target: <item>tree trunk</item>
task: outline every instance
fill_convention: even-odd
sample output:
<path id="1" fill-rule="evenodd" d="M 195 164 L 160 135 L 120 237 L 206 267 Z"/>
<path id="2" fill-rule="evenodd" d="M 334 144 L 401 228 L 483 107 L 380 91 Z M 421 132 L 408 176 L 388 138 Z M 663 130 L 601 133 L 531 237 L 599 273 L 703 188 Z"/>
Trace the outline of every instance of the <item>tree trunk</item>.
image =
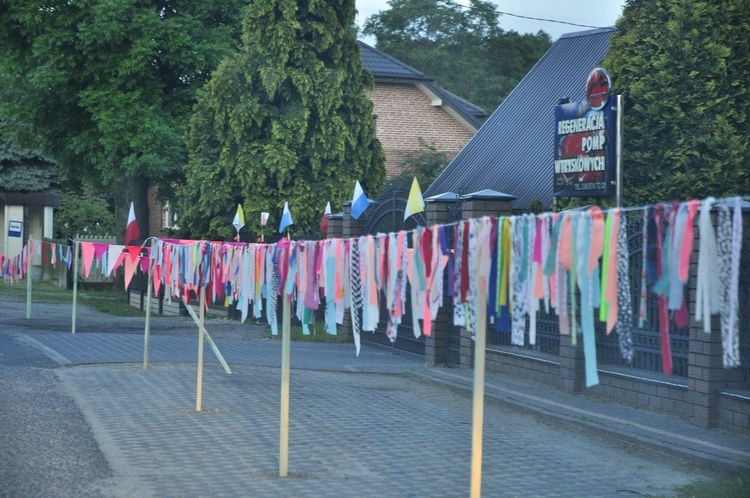
<path id="1" fill-rule="evenodd" d="M 142 176 L 128 176 L 116 179 L 113 183 L 112 188 L 112 195 L 114 200 L 116 233 L 118 243 L 122 244 L 124 241 L 128 218 L 129 213 L 130 203 L 133 202 L 137 224 L 139 229 L 140 235 L 132 244 L 140 244 L 150 236 L 149 231 L 149 223 L 150 213 L 148 199 L 148 194 L 149 182 L 147 178 Z"/>

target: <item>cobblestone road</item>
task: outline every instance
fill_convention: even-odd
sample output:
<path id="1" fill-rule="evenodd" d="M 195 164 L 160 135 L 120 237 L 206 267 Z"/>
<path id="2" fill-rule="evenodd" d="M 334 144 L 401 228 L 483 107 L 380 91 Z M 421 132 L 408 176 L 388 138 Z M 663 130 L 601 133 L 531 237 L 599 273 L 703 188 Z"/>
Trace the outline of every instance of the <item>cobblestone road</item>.
<path id="1" fill-rule="evenodd" d="M 420 360 L 407 355 L 392 356 L 387 349 L 364 345 L 361 357 L 355 359 L 352 344 L 292 344 L 289 478 L 278 478 L 280 377 L 278 341 L 267 341 L 232 324 L 213 323 L 211 331 L 234 372 L 228 376 L 217 363 L 207 363 L 204 376 L 202 413 L 195 412 L 195 329 L 186 321 L 156 321 L 151 369 L 142 370 L 142 320 L 107 318 L 85 308 L 79 321 L 86 332 L 73 335 L 64 332 L 67 323 L 37 328 L 19 319 L 24 309 L 6 307 L 0 314 L 0 497 L 56 496 L 253 497 L 463 497 L 469 495 L 472 421 L 470 392 L 425 381 L 409 373 Z M 671 496 L 673 487 L 709 475 L 676 459 L 568 424 L 558 424 L 488 399 L 484 416 L 483 496 L 592 497 L 655 495 Z M 52 317 L 65 315 L 53 305 L 44 305 Z"/>

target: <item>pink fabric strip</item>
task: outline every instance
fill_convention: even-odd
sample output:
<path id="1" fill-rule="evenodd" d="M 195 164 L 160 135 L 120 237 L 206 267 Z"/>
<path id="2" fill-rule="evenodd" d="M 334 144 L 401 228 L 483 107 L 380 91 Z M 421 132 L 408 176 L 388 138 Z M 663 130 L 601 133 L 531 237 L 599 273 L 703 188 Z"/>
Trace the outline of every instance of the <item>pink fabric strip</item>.
<path id="1" fill-rule="evenodd" d="M 126 290 L 128 288 L 133 276 L 134 276 L 136 269 L 138 265 L 137 265 L 136 261 L 130 258 L 125 258 L 125 273 L 124 271 L 125 286 Z"/>
<path id="2" fill-rule="evenodd" d="M 534 263 L 542 263 L 542 238 L 541 234 L 542 230 L 542 218 L 537 216 L 536 221 L 536 226 L 535 239 L 533 253 L 532 257 Z"/>
<path id="3" fill-rule="evenodd" d="M 660 295 L 658 299 L 659 322 L 661 345 L 663 374 L 672 375 L 672 360 L 670 339 L 669 332 L 669 314 L 667 305 L 667 301 L 664 295 Z M 661 217 L 663 207 L 660 203 L 654 206 L 654 216 L 656 225 L 657 243 L 657 275 L 660 279 L 664 272 L 662 261 L 663 241 Z"/>
<path id="4" fill-rule="evenodd" d="M 82 254 L 84 269 L 84 273 L 87 278 L 89 277 L 91 267 L 94 257 L 95 251 L 94 244 L 89 242 L 80 242 Z"/>
<path id="5" fill-rule="evenodd" d="M 618 282 L 618 273 L 617 269 L 618 255 L 618 237 L 620 214 L 620 209 L 614 209 L 609 244 L 608 272 L 606 286 L 606 299 L 608 303 L 608 312 L 606 328 L 607 334 L 611 333 L 616 323 L 618 315 L 618 300 L 617 296 Z"/>
<path id="6" fill-rule="evenodd" d="M 304 306 L 309 309 L 316 310 L 318 309 L 317 296 L 317 287 L 316 282 L 317 274 L 315 266 L 316 266 L 316 256 L 315 251 L 317 243 L 310 243 L 306 248 L 306 265 L 303 285 L 305 289 L 304 300 Z"/>
<path id="7" fill-rule="evenodd" d="M 149 262 L 149 258 L 144 256 L 145 257 L 140 257 L 140 265 L 141 271 L 145 274 L 149 273 L 148 272 Z"/>
<path id="8" fill-rule="evenodd" d="M 435 237 L 433 235 L 437 233 L 428 228 L 425 231 L 421 240 L 420 248 L 425 266 L 426 288 L 424 293 L 423 316 L 423 329 L 422 331 L 425 336 L 431 336 L 432 317 L 430 306 L 430 297 L 435 275 L 437 263 L 437 252 L 440 249 L 434 246 Z"/>
<path id="9" fill-rule="evenodd" d="M 341 260 L 343 256 L 342 245 L 342 239 L 333 239 L 332 248 L 335 260 L 335 268 L 337 269 L 334 276 L 334 302 L 340 302 L 343 296 L 342 282 L 343 272 L 337 270 L 343 265 L 342 264 Z"/>
<path id="10" fill-rule="evenodd" d="M 101 261 L 103 255 L 107 252 L 109 245 L 107 244 L 98 243 L 94 243 L 96 258 Z"/>
<path id="11" fill-rule="evenodd" d="M 385 267 L 386 245 L 385 241 L 387 236 L 384 234 L 378 235 L 377 246 L 377 269 L 376 273 L 377 277 L 377 290 L 380 292 L 384 288 L 387 271 Z"/>
<path id="12" fill-rule="evenodd" d="M 564 218 L 563 218 L 561 231 L 558 242 L 559 246 L 559 258 L 564 270 L 570 271 L 572 269 L 571 260 L 571 219 L 569 213 L 563 213 Z"/>
<path id="13" fill-rule="evenodd" d="M 153 276 L 152 280 L 154 288 L 154 292 L 157 297 L 162 284 L 161 281 L 161 266 L 155 265 L 153 271 Z"/>
<path id="14" fill-rule="evenodd" d="M 376 274 L 377 267 L 376 260 L 377 256 L 375 252 L 376 248 L 375 239 L 372 235 L 367 235 L 367 242 L 369 250 L 368 253 L 368 261 L 365 263 L 370 267 L 367 271 L 369 280 L 368 284 L 368 303 L 371 305 L 377 305 L 378 298 L 379 294 L 376 281 Z"/>
<path id="15" fill-rule="evenodd" d="M 693 220 L 698 209 L 699 201 L 695 200 L 687 201 L 687 218 L 679 259 L 679 279 L 684 282 L 688 280 L 690 257 L 692 253 L 694 238 Z"/>
<path id="16" fill-rule="evenodd" d="M 542 260 L 542 231 L 543 221 L 541 217 L 537 217 L 536 222 L 536 230 L 533 257 L 533 264 L 536 270 L 535 273 L 535 279 L 532 297 L 535 299 L 544 299 L 544 290 Z"/>

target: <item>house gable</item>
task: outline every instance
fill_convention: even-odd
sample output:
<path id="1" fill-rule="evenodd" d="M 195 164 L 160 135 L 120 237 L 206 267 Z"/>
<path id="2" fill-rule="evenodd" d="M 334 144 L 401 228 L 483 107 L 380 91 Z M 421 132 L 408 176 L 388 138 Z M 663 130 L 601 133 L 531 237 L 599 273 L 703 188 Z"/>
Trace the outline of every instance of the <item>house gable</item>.
<path id="1" fill-rule="evenodd" d="M 399 166 L 406 157 L 424 152 L 420 145 L 420 139 L 430 145 L 434 144 L 439 151 L 444 152 L 452 159 L 476 133 L 486 115 L 484 110 L 446 91 L 421 72 L 360 41 L 363 67 L 372 73 L 375 81 L 375 89 L 368 94 L 374 105 L 373 113 L 376 117 L 376 132 L 386 155 L 386 169 L 389 177 L 397 175 Z"/>

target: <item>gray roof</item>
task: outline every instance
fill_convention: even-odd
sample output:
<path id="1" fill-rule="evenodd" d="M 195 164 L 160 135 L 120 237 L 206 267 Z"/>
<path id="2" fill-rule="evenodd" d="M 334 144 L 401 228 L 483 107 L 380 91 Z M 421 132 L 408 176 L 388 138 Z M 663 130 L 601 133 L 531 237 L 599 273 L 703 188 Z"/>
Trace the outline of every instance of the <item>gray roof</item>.
<path id="1" fill-rule="evenodd" d="M 600 64 L 608 47 L 608 40 L 616 28 L 603 28 L 567 34 L 560 37 L 522 80 L 426 191 L 424 196 L 432 196 L 447 192 L 463 193 L 491 189 L 517 196 L 512 209 L 525 209 L 532 200 L 539 198 L 547 209 L 551 208 L 553 195 L 554 125 L 554 108 L 561 97 L 569 97 L 573 101 L 584 100 L 586 78 L 591 70 Z"/>
<path id="2" fill-rule="evenodd" d="M 442 100 L 444 105 L 450 106 L 462 117 L 477 129 L 482 125 L 483 119 L 487 117 L 487 111 L 457 96 L 437 85 L 435 81 L 416 69 L 359 40 L 363 67 L 372 73 L 376 83 L 423 84 Z"/>

